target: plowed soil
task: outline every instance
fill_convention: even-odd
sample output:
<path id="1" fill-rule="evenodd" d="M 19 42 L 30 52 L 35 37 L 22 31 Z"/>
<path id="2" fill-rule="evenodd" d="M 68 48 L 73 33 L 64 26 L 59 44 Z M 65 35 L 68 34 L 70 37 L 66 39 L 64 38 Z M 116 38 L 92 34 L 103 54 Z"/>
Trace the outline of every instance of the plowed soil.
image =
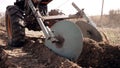
<path id="1" fill-rule="evenodd" d="M 30 34 L 28 34 L 32 36 L 30 37 L 26 36 L 26 42 L 23 47 L 19 48 L 15 48 L 7 46 L 6 43 L 7 35 L 6 37 L 6 32 L 4 27 L 0 28 L 0 68 L 79 68 L 83 67 L 87 68 L 91 67 L 96 68 L 120 68 L 120 45 L 112 45 L 102 42 L 97 42 L 93 40 L 86 38 L 84 40 L 84 44 L 82 52 L 78 59 L 79 60 L 74 61 L 74 62 L 67 59 L 56 54 L 46 47 L 44 46 L 43 41 L 43 40 L 37 37 L 31 37 L 34 35 Z"/>

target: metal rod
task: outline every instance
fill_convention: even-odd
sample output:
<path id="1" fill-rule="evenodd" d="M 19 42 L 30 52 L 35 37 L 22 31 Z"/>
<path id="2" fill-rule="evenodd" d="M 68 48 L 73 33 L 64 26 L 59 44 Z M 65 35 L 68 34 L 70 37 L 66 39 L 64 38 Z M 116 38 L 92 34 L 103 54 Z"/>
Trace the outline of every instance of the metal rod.
<path id="1" fill-rule="evenodd" d="M 40 26 L 43 32 L 47 39 L 52 41 L 53 42 L 59 41 L 55 38 L 55 36 L 49 27 L 45 27 L 44 23 L 43 22 L 42 17 L 39 11 L 39 10 L 36 9 L 33 4 L 31 0 L 29 0 L 28 3 L 30 7 L 32 10 L 32 11 L 37 19 L 38 23 Z"/>
<path id="2" fill-rule="evenodd" d="M 88 17 L 86 15 L 83 10 L 79 9 L 79 7 L 73 2 L 72 4 L 75 9 L 79 12 L 81 12 L 84 18 L 89 22 L 90 21 Z"/>
<path id="3" fill-rule="evenodd" d="M 47 38 L 50 37 L 49 33 L 43 22 L 42 18 L 41 20 L 42 17 L 38 10 L 37 11 L 33 4 L 31 0 L 29 0 L 28 3 L 32 11 L 37 19 L 38 22 L 40 26 L 43 31 L 43 32 Z"/>
<path id="4" fill-rule="evenodd" d="M 62 19 L 67 19 L 76 18 L 80 17 L 77 15 L 57 15 L 53 16 L 43 16 L 42 18 L 45 20 L 49 20 Z"/>
<path id="5" fill-rule="evenodd" d="M 104 0 L 102 0 L 102 5 L 101 12 L 100 23 L 102 23 L 103 14 L 104 4 Z"/>
<path id="6" fill-rule="evenodd" d="M 73 2 L 72 4 L 75 9 L 82 14 L 83 18 L 85 18 L 89 24 L 90 24 L 96 28 L 96 24 L 94 23 L 93 22 L 84 12 L 83 10 L 79 9 L 79 7 Z"/>

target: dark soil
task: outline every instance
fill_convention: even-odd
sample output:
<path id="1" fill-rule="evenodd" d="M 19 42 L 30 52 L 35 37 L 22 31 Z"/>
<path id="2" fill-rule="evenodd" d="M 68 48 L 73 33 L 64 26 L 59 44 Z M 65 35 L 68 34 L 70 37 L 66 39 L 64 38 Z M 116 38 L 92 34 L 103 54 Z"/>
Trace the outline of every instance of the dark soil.
<path id="1" fill-rule="evenodd" d="M 7 68 L 8 67 L 6 63 L 7 57 L 7 55 L 2 48 L 1 46 L 0 49 L 0 68 Z"/>
<path id="2" fill-rule="evenodd" d="M 83 67 L 87 68 L 91 67 L 96 68 L 120 68 L 120 45 L 113 45 L 115 46 L 102 42 L 97 42 L 93 40 L 85 38 L 84 40 L 84 44 L 82 52 L 80 56 L 76 62 L 73 62 L 67 59 L 60 56 L 59 56 L 43 45 L 43 43 L 39 42 L 43 40 L 42 39 L 34 38 L 27 37 L 26 42 L 24 45 L 25 46 L 20 48 L 16 48 L 5 46 L 4 47 L 6 39 L 6 35 L 5 31 L 0 31 L 0 39 L 1 43 L 0 48 L 0 68 L 78 68 Z"/>
<path id="3" fill-rule="evenodd" d="M 93 40 L 89 39 L 86 38 L 84 41 L 84 45 L 83 50 L 77 62 L 78 64 L 79 65 L 83 67 L 87 67 L 102 68 L 120 68 L 120 45 L 113 45 L 115 46 L 108 44 L 107 44 L 103 42 L 97 42 Z"/>

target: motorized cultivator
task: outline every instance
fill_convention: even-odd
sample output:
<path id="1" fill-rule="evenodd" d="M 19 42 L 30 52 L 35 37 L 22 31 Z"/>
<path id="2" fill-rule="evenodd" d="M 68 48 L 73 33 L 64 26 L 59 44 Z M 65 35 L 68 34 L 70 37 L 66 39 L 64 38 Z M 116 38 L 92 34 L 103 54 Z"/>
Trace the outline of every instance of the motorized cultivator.
<path id="1" fill-rule="evenodd" d="M 83 39 L 87 37 L 88 38 L 92 39 L 99 42 L 102 41 L 103 41 L 103 35 L 105 38 L 105 35 L 103 33 L 99 32 L 96 26 L 85 14 L 83 9 L 79 9 L 75 3 L 72 3 L 73 6 L 77 11 L 78 12 L 72 15 L 52 15 L 52 16 L 48 14 L 47 8 L 47 4 L 51 2 L 53 0 L 16 0 L 16 2 L 12 5 L 8 6 L 6 12 L 6 25 L 8 37 L 8 45 L 17 47 L 22 45 L 25 41 L 25 28 L 27 28 L 30 30 L 39 31 L 43 31 L 43 32 L 45 36 L 45 46 L 52 50 L 54 52 L 61 56 L 62 56 L 71 60 L 75 60 L 80 56 L 83 46 Z M 74 22 L 67 19 L 74 19 L 76 18 L 81 20 L 79 20 Z M 85 21 L 82 21 L 81 18 L 85 19 Z"/>

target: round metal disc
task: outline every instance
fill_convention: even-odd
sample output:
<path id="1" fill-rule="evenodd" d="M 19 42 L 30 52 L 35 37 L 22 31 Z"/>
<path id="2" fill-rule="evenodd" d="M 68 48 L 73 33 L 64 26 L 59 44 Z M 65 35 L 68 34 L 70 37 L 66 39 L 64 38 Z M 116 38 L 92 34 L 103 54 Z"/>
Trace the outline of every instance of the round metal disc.
<path id="1" fill-rule="evenodd" d="M 76 24 L 78 25 L 82 32 L 84 37 L 86 37 L 94 40 L 99 42 L 102 41 L 102 37 L 99 31 L 92 25 L 83 21 L 77 21 Z"/>
<path id="2" fill-rule="evenodd" d="M 80 28 L 73 23 L 69 21 L 61 21 L 56 23 L 51 27 L 51 29 L 55 35 L 58 39 L 59 40 L 61 41 L 59 45 L 59 42 L 58 44 L 50 42 L 52 41 L 51 40 L 47 40 L 46 38 L 45 45 L 56 53 L 60 55 L 69 59 L 74 60 L 78 58 L 82 50 L 83 44 L 83 38 Z"/>

